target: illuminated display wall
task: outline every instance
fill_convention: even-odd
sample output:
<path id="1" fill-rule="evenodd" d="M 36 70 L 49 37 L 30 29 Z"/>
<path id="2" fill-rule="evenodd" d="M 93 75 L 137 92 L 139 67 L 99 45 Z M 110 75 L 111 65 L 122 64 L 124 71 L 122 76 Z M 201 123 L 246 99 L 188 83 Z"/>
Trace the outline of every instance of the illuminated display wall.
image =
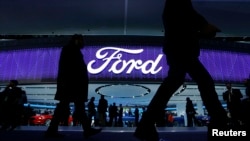
<path id="1" fill-rule="evenodd" d="M 88 68 L 90 79 L 96 81 L 103 81 L 107 80 L 110 81 L 114 80 L 125 81 L 160 81 L 167 75 L 168 67 L 166 64 L 166 60 L 161 50 L 161 46 L 144 46 L 138 45 L 122 46 L 103 46 L 89 45 L 82 50 L 85 60 L 88 65 Z M 54 47 L 37 48 L 18 50 L 8 50 L 0 52 L 0 81 L 5 82 L 11 79 L 16 79 L 27 82 L 55 82 L 58 66 L 58 61 L 61 48 L 53 46 Z M 228 81 L 229 80 L 235 82 L 242 82 L 242 80 L 249 77 L 250 69 L 250 54 L 245 53 L 224 51 L 202 49 L 200 58 L 211 74 L 215 81 L 220 82 Z M 186 76 L 187 81 L 190 81 L 190 77 Z"/>

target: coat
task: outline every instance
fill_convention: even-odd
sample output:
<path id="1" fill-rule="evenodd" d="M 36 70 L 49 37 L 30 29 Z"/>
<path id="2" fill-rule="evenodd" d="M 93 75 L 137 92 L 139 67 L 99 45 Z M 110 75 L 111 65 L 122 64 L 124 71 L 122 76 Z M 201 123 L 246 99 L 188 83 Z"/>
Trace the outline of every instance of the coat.
<path id="1" fill-rule="evenodd" d="M 80 48 L 73 46 L 68 45 L 63 47 L 60 55 L 58 72 L 57 81 L 57 88 L 55 98 L 55 100 L 66 100 L 70 102 L 73 102 L 77 100 L 82 100 L 80 101 L 86 102 L 88 97 L 88 87 L 89 81 L 87 67 L 84 61 L 83 55 L 80 49 Z"/>
<path id="2" fill-rule="evenodd" d="M 229 95 L 230 91 L 228 90 L 223 93 L 223 100 L 227 102 L 227 105 L 228 109 L 234 108 L 240 110 L 239 108 L 241 107 L 239 107 L 241 104 L 241 99 L 243 96 L 240 90 L 238 89 L 232 89 L 231 101 L 229 101 Z"/>

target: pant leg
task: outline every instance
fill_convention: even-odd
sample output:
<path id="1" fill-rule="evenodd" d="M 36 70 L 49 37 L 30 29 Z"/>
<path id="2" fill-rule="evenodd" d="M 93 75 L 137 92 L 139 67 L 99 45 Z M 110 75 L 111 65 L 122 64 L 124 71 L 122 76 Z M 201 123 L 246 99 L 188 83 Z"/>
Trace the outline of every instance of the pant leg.
<path id="1" fill-rule="evenodd" d="M 157 121 L 157 117 L 161 117 L 161 113 L 167 106 L 167 104 L 169 100 L 176 90 L 183 84 L 185 77 L 186 72 L 185 69 L 181 63 L 177 62 L 176 58 L 168 58 L 168 62 L 169 66 L 168 75 L 160 85 L 158 89 L 149 104 L 146 111 L 144 112 L 140 121 L 135 131 L 135 135 L 138 139 L 145 140 L 155 140 L 153 141 L 159 140 L 159 135 L 156 129 L 155 124 Z"/>
<path id="2" fill-rule="evenodd" d="M 87 115 L 85 108 L 85 103 L 80 100 L 79 101 L 75 101 L 74 103 L 75 109 L 74 113 L 75 111 L 76 117 L 74 118 L 78 118 L 76 120 L 80 121 L 80 122 L 82 125 L 83 130 L 86 131 L 90 130 L 91 129 L 91 125 L 89 123 L 91 122 L 89 122 L 90 120 L 88 116 Z"/>
<path id="3" fill-rule="evenodd" d="M 86 114 L 88 115 L 89 121 L 90 126 L 92 126 L 92 118 L 95 116 L 91 113 Z"/>
<path id="4" fill-rule="evenodd" d="M 208 112 L 208 113 L 212 120 L 217 120 L 217 122 L 225 121 L 227 120 L 227 116 L 226 112 L 222 106 L 222 105 L 218 98 L 217 91 L 216 93 L 214 82 L 212 78 L 209 73 L 203 65 L 199 60 L 198 58 L 196 59 L 191 60 L 187 67 L 188 67 L 188 73 L 191 77 L 197 83 L 200 94 L 204 104 Z"/>
<path id="5" fill-rule="evenodd" d="M 14 105 L 13 106 L 11 111 L 13 112 L 11 112 L 10 123 L 12 129 L 14 129 L 19 126 L 21 125 L 22 114 L 22 110 L 23 110 L 21 106 L 21 105 L 16 104 Z"/>
<path id="6" fill-rule="evenodd" d="M 155 117 L 158 117 L 158 114 L 165 109 L 169 100 L 176 90 L 183 84 L 185 77 L 186 73 L 185 66 L 181 63 L 175 58 L 167 58 L 168 63 L 169 67 L 168 76 L 163 80 L 148 106 L 146 111 L 144 115 L 141 120 L 141 121 L 145 119 L 145 120 L 149 120 L 153 122 L 153 123 L 146 121 L 149 124 L 154 124 L 155 120 L 156 121 Z"/>
<path id="7" fill-rule="evenodd" d="M 47 130 L 48 132 L 52 132 L 53 133 L 58 132 L 58 127 L 61 121 L 65 116 L 65 114 L 70 113 L 67 111 L 69 108 L 69 106 L 70 102 L 66 101 L 60 101 L 57 105 L 54 112 L 53 117 L 50 124 L 49 128 Z"/>
<path id="8" fill-rule="evenodd" d="M 188 114 L 187 115 L 187 126 L 189 127 L 193 127 L 193 119 L 192 115 Z"/>
<path id="9" fill-rule="evenodd" d="M 2 116 L 2 122 L 1 120 L 2 124 L 2 128 L 1 126 L 2 129 L 6 129 L 10 127 L 13 119 L 13 115 L 11 114 L 13 114 L 13 110 L 11 109 L 13 109 L 11 104 L 7 104 L 7 103 L 2 106 L 4 107 L 2 113 L 3 111 Z"/>
<path id="10" fill-rule="evenodd" d="M 99 122 L 100 126 L 104 127 L 109 124 L 109 120 L 107 123 L 106 117 L 106 113 L 104 112 L 98 112 Z"/>
<path id="11" fill-rule="evenodd" d="M 240 114 L 241 107 L 237 105 L 233 105 L 229 110 L 230 112 L 232 124 L 235 126 L 238 126 L 240 124 L 239 120 L 241 120 L 240 116 L 241 112 Z"/>

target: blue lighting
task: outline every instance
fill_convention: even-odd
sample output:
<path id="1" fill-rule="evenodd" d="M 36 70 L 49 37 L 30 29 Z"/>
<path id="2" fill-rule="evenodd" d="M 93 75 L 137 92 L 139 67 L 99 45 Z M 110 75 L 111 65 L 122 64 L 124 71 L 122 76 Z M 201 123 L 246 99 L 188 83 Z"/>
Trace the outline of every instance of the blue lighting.
<path id="1" fill-rule="evenodd" d="M 33 108 L 42 108 L 49 109 L 53 109 L 57 106 L 51 106 L 38 104 L 24 104 L 25 107 L 28 107 L 29 106 Z"/>

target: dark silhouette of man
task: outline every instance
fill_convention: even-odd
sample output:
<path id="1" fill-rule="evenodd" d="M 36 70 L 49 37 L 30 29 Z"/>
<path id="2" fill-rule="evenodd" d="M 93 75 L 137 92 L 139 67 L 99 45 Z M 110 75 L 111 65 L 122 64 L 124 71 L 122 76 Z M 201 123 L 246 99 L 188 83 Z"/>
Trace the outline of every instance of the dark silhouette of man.
<path id="1" fill-rule="evenodd" d="M 20 103 L 20 101 L 22 101 L 24 91 L 19 87 L 18 86 L 19 82 L 16 80 L 10 80 L 9 84 L 6 86 L 1 95 L 0 110 L 1 113 L 0 113 L 2 125 L 1 130 L 14 130 L 18 125 L 19 127 L 21 123 L 21 119 L 23 112 L 23 103 Z"/>
<path id="2" fill-rule="evenodd" d="M 231 124 L 234 126 L 238 126 L 240 124 L 239 120 L 240 122 L 240 117 L 241 103 L 241 99 L 243 96 L 240 90 L 238 89 L 232 88 L 232 84 L 228 82 L 227 84 L 226 82 L 226 86 L 227 90 L 223 93 L 223 100 L 226 101 L 227 105 L 227 110 L 228 108 L 231 118 Z"/>
<path id="3" fill-rule="evenodd" d="M 137 126 L 139 121 L 139 115 L 140 117 L 139 110 L 139 109 L 137 105 L 136 105 L 134 113 L 135 117 L 135 126 Z"/>
<path id="4" fill-rule="evenodd" d="M 122 104 L 119 104 L 118 117 L 118 121 L 117 126 L 122 127 L 123 127 L 123 108 Z"/>
<path id="5" fill-rule="evenodd" d="M 116 105 L 115 101 L 111 107 L 110 108 L 110 112 L 109 110 L 110 116 L 108 117 L 110 117 L 109 121 L 109 125 L 112 126 L 113 126 L 113 122 L 114 122 L 114 126 L 117 126 L 117 122 L 118 108 Z"/>
<path id="6" fill-rule="evenodd" d="M 211 129 L 215 127 L 225 127 L 226 123 L 227 115 L 218 98 L 215 88 L 214 82 L 212 78 L 209 73 L 200 61 L 199 58 L 200 49 L 199 44 L 199 38 L 213 38 L 219 30 L 219 29 L 214 26 L 208 22 L 205 18 L 195 11 L 192 5 L 191 0 L 166 0 L 164 9 L 163 14 L 163 22 L 165 30 L 164 43 L 163 48 L 163 52 L 165 53 L 168 65 L 169 66 L 168 75 L 163 81 L 159 87 L 156 93 L 149 104 L 147 110 L 143 115 L 135 131 L 134 136 L 140 140 L 149 141 L 159 141 L 159 136 L 155 126 L 154 125 L 156 120 L 155 118 L 159 116 L 160 111 L 166 108 L 166 106 L 169 100 L 174 93 L 184 82 L 186 74 L 187 74 L 197 83 L 200 94 L 204 104 L 208 112 L 211 117 L 211 123 L 208 132 L 210 134 Z"/>
<path id="7" fill-rule="evenodd" d="M 94 101 L 95 101 L 95 97 L 91 97 L 90 101 L 88 103 L 88 116 L 90 120 L 90 123 L 89 123 L 92 127 L 92 119 L 94 119 L 94 124 L 96 121 L 96 111 Z"/>
<path id="8" fill-rule="evenodd" d="M 193 127 L 195 122 L 196 122 L 196 117 L 195 116 L 196 112 L 194 108 L 194 106 L 192 101 L 188 96 L 186 99 L 186 108 L 187 122 L 187 126 L 189 127 Z"/>
<path id="9" fill-rule="evenodd" d="M 102 129 L 95 129 L 91 127 L 89 123 L 89 119 L 85 111 L 85 102 L 87 102 L 88 94 L 88 86 L 89 82 L 87 68 L 86 64 L 85 64 L 81 50 L 84 46 L 84 40 L 83 35 L 76 34 L 72 36 L 72 37 L 68 45 L 63 47 L 60 55 L 57 82 L 57 90 L 55 96 L 55 100 L 58 100 L 59 102 L 56 107 L 50 125 L 45 133 L 45 137 L 62 137 L 64 136 L 58 133 L 58 126 L 60 122 L 65 116 L 65 115 L 69 116 L 69 104 L 73 101 L 75 108 L 74 114 L 77 116 L 73 117 L 82 123 L 82 127 L 84 131 L 83 134 L 84 137 L 87 138 L 100 132 Z"/>
<path id="10" fill-rule="evenodd" d="M 108 107 L 108 101 L 106 100 L 104 95 L 100 95 L 102 96 L 100 97 L 97 109 L 99 118 L 99 122 L 100 126 L 104 127 L 105 126 L 106 126 L 107 121 L 106 117 L 107 119 L 106 111 L 107 113 Z"/>

